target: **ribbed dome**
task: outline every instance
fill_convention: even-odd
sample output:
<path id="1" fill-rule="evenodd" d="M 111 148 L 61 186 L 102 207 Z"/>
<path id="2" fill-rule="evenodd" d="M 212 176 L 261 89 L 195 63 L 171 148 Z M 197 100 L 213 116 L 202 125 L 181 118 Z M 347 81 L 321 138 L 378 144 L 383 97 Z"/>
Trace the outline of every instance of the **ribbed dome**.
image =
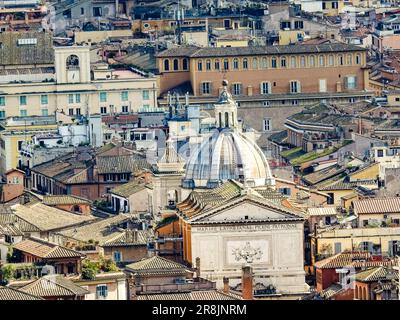
<path id="1" fill-rule="evenodd" d="M 268 163 L 264 155 L 260 149 L 253 141 L 237 130 L 227 129 L 215 132 L 211 137 L 205 139 L 202 143 L 191 150 L 191 155 L 186 166 L 186 174 L 182 185 L 187 188 L 202 187 L 212 188 L 217 186 L 221 183 L 231 179 L 239 181 L 250 186 L 259 186 L 269 184 L 273 184 L 273 180 Z"/>

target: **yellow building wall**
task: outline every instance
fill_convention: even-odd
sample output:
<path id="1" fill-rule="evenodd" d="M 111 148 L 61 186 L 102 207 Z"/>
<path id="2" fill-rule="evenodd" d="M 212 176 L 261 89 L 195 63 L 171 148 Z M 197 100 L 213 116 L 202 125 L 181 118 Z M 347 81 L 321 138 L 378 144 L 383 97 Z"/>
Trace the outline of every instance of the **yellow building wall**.
<path id="1" fill-rule="evenodd" d="M 0 168 L 1 174 L 13 168 L 17 168 L 18 164 L 19 157 L 18 142 L 23 141 L 30 142 L 33 135 L 41 131 L 49 131 L 58 129 L 55 123 L 54 125 L 44 125 L 40 126 L 34 125 L 22 126 L 14 126 L 6 127 L 6 130 L 0 133 L 0 139 L 4 141 L 4 148 L 0 146 L 0 157 L 1 163 Z M 11 130 L 13 132 L 11 135 Z M 24 130 L 25 132 L 21 131 Z"/>
<path id="2" fill-rule="evenodd" d="M 280 30 L 279 33 L 279 45 L 286 45 L 293 44 L 299 42 L 298 37 L 299 33 L 303 39 L 305 35 L 305 32 L 300 30 Z"/>
<path id="3" fill-rule="evenodd" d="M 54 114 L 56 110 L 63 110 L 67 115 L 69 109 L 73 109 L 75 114 L 78 107 L 82 115 L 88 114 L 100 114 L 100 107 L 107 106 L 107 112 L 110 112 L 110 105 L 114 105 L 114 112 L 122 112 L 122 106 L 130 106 L 132 112 L 136 112 L 145 106 L 151 108 L 156 107 L 158 91 L 157 77 L 153 78 L 143 78 L 124 80 L 96 81 L 89 83 L 63 84 L 47 83 L 27 83 L 15 85 L 16 84 L 0 84 L 0 91 L 5 98 L 5 106 L 0 106 L 0 110 L 6 111 L 6 117 L 20 116 L 20 110 L 27 110 L 27 116 L 39 115 L 43 115 L 42 110 L 46 109 L 49 115 Z M 69 94 L 80 94 L 80 102 L 69 103 Z M 100 102 L 100 92 L 107 92 L 107 102 Z M 121 91 L 128 91 L 128 101 L 122 101 L 121 96 Z M 48 95 L 48 103 L 44 105 L 41 104 L 41 95 Z M 23 106 L 20 106 L 20 96 L 26 96 L 27 103 Z M 143 93 L 144 89 L 149 91 L 149 99 L 144 99 Z"/>
<path id="4" fill-rule="evenodd" d="M 379 174 L 379 163 L 375 163 L 375 164 L 359 172 L 355 172 L 354 174 L 351 174 L 351 180 L 359 180 L 376 179 Z"/>

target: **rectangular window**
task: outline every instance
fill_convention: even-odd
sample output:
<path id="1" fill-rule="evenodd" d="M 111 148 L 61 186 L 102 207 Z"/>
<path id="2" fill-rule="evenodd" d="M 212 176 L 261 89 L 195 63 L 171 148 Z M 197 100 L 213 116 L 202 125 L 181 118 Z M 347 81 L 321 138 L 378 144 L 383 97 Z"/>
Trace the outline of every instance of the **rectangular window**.
<path id="1" fill-rule="evenodd" d="M 4 96 L 0 96 L 0 106 L 5 106 L 5 97 Z"/>
<path id="2" fill-rule="evenodd" d="M 267 118 L 265 119 L 263 119 L 263 131 L 266 132 L 271 131 L 271 119 Z"/>
<path id="3" fill-rule="evenodd" d="M 242 91 L 242 85 L 240 83 L 236 83 L 234 84 L 233 85 L 233 95 L 241 95 Z"/>
<path id="4" fill-rule="evenodd" d="M 100 102 L 107 102 L 107 93 L 105 92 L 100 92 Z"/>
<path id="5" fill-rule="evenodd" d="M 73 104 L 74 102 L 74 95 L 73 94 L 69 94 L 68 97 L 68 102 L 69 104 Z"/>
<path id="6" fill-rule="evenodd" d="M 124 113 L 128 113 L 129 111 L 129 110 L 128 106 L 122 106 L 122 112 Z"/>
<path id="7" fill-rule="evenodd" d="M 349 76 L 347 77 L 346 78 L 346 88 L 349 89 L 355 89 L 357 85 L 356 82 L 356 77 L 354 76 Z"/>
<path id="8" fill-rule="evenodd" d="M 277 68 L 277 63 L 275 58 L 274 57 L 271 61 L 271 67 L 273 68 Z"/>
<path id="9" fill-rule="evenodd" d="M 97 299 L 103 299 L 107 297 L 108 295 L 108 290 L 107 285 L 98 285 L 96 288 L 96 295 Z"/>
<path id="10" fill-rule="evenodd" d="M 326 79 L 319 79 L 319 92 L 326 92 L 327 90 L 326 83 Z"/>
<path id="11" fill-rule="evenodd" d="M 48 109 L 43 109 L 41 110 L 42 116 L 48 116 Z"/>
<path id="12" fill-rule="evenodd" d="M 41 95 L 41 104 L 43 105 L 47 105 L 48 103 L 48 96 L 46 95 Z"/>
<path id="13" fill-rule="evenodd" d="M 332 9 L 338 9 L 338 2 L 332 2 Z"/>
<path id="14" fill-rule="evenodd" d="M 300 82 L 298 81 L 290 81 L 290 92 L 293 93 L 299 93 L 301 92 L 300 87 Z"/>
<path id="15" fill-rule="evenodd" d="M 80 108 L 76 108 L 76 115 L 81 115 L 81 109 Z"/>
<path id="16" fill-rule="evenodd" d="M 81 102 L 81 98 L 80 94 L 75 94 L 75 103 L 80 103 Z"/>
<path id="17" fill-rule="evenodd" d="M 142 95 L 143 100 L 148 100 L 150 99 L 149 94 L 149 90 L 143 90 Z"/>
<path id="18" fill-rule="evenodd" d="M 85 14 L 84 8 L 82 6 L 80 9 L 80 14 L 83 15 Z"/>
<path id="19" fill-rule="evenodd" d="M 3 109 L 1 112 L 0 110 L 0 119 L 2 119 L 6 118 L 6 113 Z"/>
<path id="20" fill-rule="evenodd" d="M 265 95 L 266 94 L 270 94 L 271 92 L 270 83 L 268 82 L 262 82 L 261 85 L 261 94 Z"/>
<path id="21" fill-rule="evenodd" d="M 94 17 L 98 17 L 102 16 L 102 7 L 93 7 L 93 15 Z"/>
<path id="22" fill-rule="evenodd" d="M 121 94 L 121 101 L 128 101 L 128 91 L 122 91 Z"/>
<path id="23" fill-rule="evenodd" d="M 103 106 L 104 107 L 100 107 L 100 113 L 103 114 L 107 114 L 107 107 Z"/>
<path id="24" fill-rule="evenodd" d="M 23 109 L 24 110 L 20 110 L 20 116 L 22 117 L 26 117 L 27 115 L 27 110 Z"/>
<path id="25" fill-rule="evenodd" d="M 74 115 L 74 109 L 73 108 L 69 108 L 68 113 L 71 117 L 72 116 Z"/>
<path id="26" fill-rule="evenodd" d="M 334 198 L 334 193 L 327 193 L 328 197 L 327 202 L 327 204 L 334 204 L 335 199 Z"/>
<path id="27" fill-rule="evenodd" d="M 120 262 L 122 261 L 122 257 L 121 252 L 117 251 L 116 251 L 114 252 L 113 253 L 114 261 L 116 262 Z"/>
<path id="28" fill-rule="evenodd" d="M 211 83 L 209 82 L 203 82 L 201 85 L 201 93 L 205 95 L 206 94 L 211 94 Z"/>
<path id="29" fill-rule="evenodd" d="M 20 99 L 20 105 L 26 105 L 27 103 L 27 97 L 25 96 L 20 96 L 19 101 Z"/>
<path id="30" fill-rule="evenodd" d="M 149 111 L 150 107 L 150 105 L 148 104 L 144 104 L 142 108 L 144 112 L 145 111 Z"/>

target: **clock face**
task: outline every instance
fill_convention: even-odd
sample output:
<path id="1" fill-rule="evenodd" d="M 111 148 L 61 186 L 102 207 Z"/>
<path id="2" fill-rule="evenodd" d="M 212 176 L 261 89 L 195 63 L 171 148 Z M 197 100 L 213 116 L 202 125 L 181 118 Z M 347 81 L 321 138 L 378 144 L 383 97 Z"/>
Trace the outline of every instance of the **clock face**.
<path id="1" fill-rule="evenodd" d="M 67 78 L 68 82 L 78 82 L 80 81 L 79 74 L 79 70 L 68 70 L 67 73 Z"/>

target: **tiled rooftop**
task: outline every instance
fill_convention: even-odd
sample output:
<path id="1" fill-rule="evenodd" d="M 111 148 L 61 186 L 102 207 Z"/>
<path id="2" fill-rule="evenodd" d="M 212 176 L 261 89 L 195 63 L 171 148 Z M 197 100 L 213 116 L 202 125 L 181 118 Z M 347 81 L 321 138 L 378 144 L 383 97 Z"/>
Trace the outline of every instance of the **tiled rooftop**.
<path id="1" fill-rule="evenodd" d="M 41 239 L 33 238 L 29 238 L 18 243 L 13 246 L 13 248 L 33 255 L 40 258 L 50 259 L 59 258 L 70 258 L 72 257 L 77 258 L 81 258 L 82 254 L 74 250 L 69 249 L 47 241 Z"/>
<path id="2" fill-rule="evenodd" d="M 158 54 L 158 57 L 190 57 L 194 58 L 239 56 L 250 55 L 269 55 L 290 54 L 323 53 L 357 51 L 364 51 L 367 49 L 353 45 L 338 43 L 332 43 L 328 44 L 323 44 L 317 45 L 313 44 L 307 45 L 298 45 L 264 46 L 242 47 L 206 47 L 202 48 L 190 46 L 183 47 L 179 47 L 168 49 Z"/>

